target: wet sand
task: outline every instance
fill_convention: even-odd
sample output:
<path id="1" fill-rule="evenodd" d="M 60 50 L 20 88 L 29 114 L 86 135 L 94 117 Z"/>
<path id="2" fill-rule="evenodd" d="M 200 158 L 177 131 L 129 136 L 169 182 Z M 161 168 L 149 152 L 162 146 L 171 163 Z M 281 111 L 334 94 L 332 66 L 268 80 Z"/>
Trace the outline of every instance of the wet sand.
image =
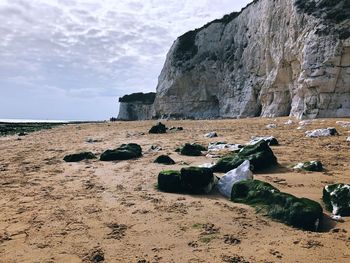
<path id="1" fill-rule="evenodd" d="M 320 202 L 324 185 L 334 183 L 350 183 L 350 143 L 346 142 L 350 130 L 335 123 L 341 119 L 317 120 L 303 130 L 297 130 L 298 124 L 284 125 L 288 118 L 256 119 L 201 121 L 165 121 L 166 127 L 183 126 L 184 130 L 158 135 L 151 135 L 146 132 L 156 121 L 68 125 L 32 133 L 18 140 L 17 136 L 0 137 L 0 262 L 97 262 L 104 257 L 104 262 L 266 262 L 350 262 L 350 218 L 345 218 L 343 223 L 330 220 L 327 210 L 321 232 L 310 232 L 297 230 L 256 213 L 254 209 L 248 206 L 231 202 L 216 192 L 207 196 L 197 196 L 162 193 L 155 189 L 158 173 L 165 169 L 179 169 L 187 165 L 197 165 L 214 161 L 206 157 L 187 157 L 175 153 L 175 149 L 185 142 L 197 142 L 206 145 L 210 142 L 219 141 L 245 144 L 254 136 L 274 135 L 282 145 L 272 148 L 280 164 L 277 168 L 255 175 L 256 179 L 267 181 L 283 191 Z M 130 142 L 139 143 L 143 149 L 143 157 L 135 160 L 115 162 L 104 162 L 92 160 L 75 163 L 64 163 L 63 156 L 82 151 L 90 151 L 99 154 L 105 150 Z M 292 164 L 319 159 L 327 169 L 323 172 L 297 172 L 290 169 Z M 316 128 L 325 128 L 330 126 L 336 127 L 341 136 L 311 139 L 305 137 L 304 131 Z M 172 167 L 152 163 L 159 154 L 169 154 L 178 163 Z M 216 131 L 220 137 L 209 139 L 202 136 L 209 131 Z M 153 144 L 163 147 L 161 151 L 156 152 L 149 150 Z M 277 123 L 277 129 L 266 129 L 268 123 Z M 95 143 L 86 143 L 88 138 L 97 139 Z"/>

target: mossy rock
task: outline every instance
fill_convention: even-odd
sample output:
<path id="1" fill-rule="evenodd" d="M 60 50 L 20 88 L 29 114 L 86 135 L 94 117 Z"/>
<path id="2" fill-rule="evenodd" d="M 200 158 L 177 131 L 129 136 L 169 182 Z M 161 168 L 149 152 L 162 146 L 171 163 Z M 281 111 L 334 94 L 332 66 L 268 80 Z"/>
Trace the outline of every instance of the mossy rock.
<path id="1" fill-rule="evenodd" d="M 157 157 L 155 161 L 153 162 L 157 163 L 169 165 L 171 165 L 175 164 L 175 161 L 167 155 L 162 155 L 158 157 Z"/>
<path id="2" fill-rule="evenodd" d="M 181 169 L 181 180 L 187 192 L 194 194 L 199 194 L 206 193 L 210 192 L 212 187 L 214 183 L 214 177 L 213 172 L 210 168 L 194 167 L 187 167 Z"/>
<path id="3" fill-rule="evenodd" d="M 299 198 L 284 192 L 280 192 L 279 190 L 268 183 L 257 180 L 244 180 L 233 185 L 231 195 L 231 200 L 235 202 L 247 204 L 255 207 L 260 212 L 265 213 L 268 217 L 294 227 L 311 231 L 317 231 L 319 225 L 322 220 L 323 212 L 321 205 L 315 201 L 305 198 Z"/>
<path id="4" fill-rule="evenodd" d="M 166 129 L 167 129 L 165 125 L 160 122 L 158 124 L 152 127 L 149 131 L 150 134 L 159 134 L 166 133 Z"/>
<path id="5" fill-rule="evenodd" d="M 78 162 L 84 160 L 90 159 L 94 159 L 97 157 L 91 152 L 83 152 L 79 153 L 68 155 L 65 156 L 64 159 L 65 162 Z"/>
<path id="6" fill-rule="evenodd" d="M 142 156 L 142 149 L 138 144 L 132 143 L 128 143 L 130 144 L 123 144 L 119 147 L 117 149 L 105 151 L 100 157 L 101 162 L 102 161 L 108 161 L 123 160 L 127 160 L 137 158 Z"/>
<path id="7" fill-rule="evenodd" d="M 348 184 L 343 184 L 339 183 L 341 184 L 337 184 L 329 185 L 325 186 L 323 190 L 323 200 L 326 206 L 327 210 L 331 211 L 333 214 L 343 216 L 350 216 L 350 185 Z"/>
<path id="8" fill-rule="evenodd" d="M 185 190 L 184 189 L 181 179 L 181 173 L 178 171 L 170 170 L 166 170 L 168 171 L 163 171 L 159 173 L 158 178 L 158 189 L 165 192 L 177 193 L 181 193 Z"/>
<path id="9" fill-rule="evenodd" d="M 200 156 L 202 155 L 202 151 L 206 151 L 207 149 L 207 148 L 201 145 L 195 143 L 191 144 L 187 143 L 180 149 L 180 153 L 181 155 L 192 156 Z"/>
<path id="10" fill-rule="evenodd" d="M 308 161 L 310 162 L 300 163 L 295 166 L 294 165 L 294 169 L 299 169 L 307 171 L 318 172 L 324 171 L 323 170 L 323 166 L 321 162 L 319 161 Z"/>
<path id="11" fill-rule="evenodd" d="M 249 160 L 251 164 L 254 171 L 262 170 L 277 164 L 277 159 L 266 141 L 262 140 L 257 143 L 253 145 L 248 145 L 243 148 L 236 154 L 232 154 L 221 158 L 213 168 L 214 172 L 227 172 L 238 167 L 240 165 L 246 160 Z"/>

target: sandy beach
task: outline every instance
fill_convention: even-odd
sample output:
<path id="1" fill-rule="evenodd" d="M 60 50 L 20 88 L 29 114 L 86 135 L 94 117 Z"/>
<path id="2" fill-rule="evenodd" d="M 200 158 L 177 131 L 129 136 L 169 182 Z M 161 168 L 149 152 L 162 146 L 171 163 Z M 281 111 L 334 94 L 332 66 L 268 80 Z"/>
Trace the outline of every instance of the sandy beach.
<path id="1" fill-rule="evenodd" d="M 250 206 L 234 203 L 216 192 L 209 195 L 184 195 L 159 192 L 155 186 L 159 172 L 166 169 L 179 169 L 186 166 L 207 163 L 215 160 L 204 156 L 198 157 L 182 156 L 175 152 L 176 148 L 187 142 L 196 142 L 207 146 L 209 142 L 222 141 L 245 144 L 254 136 L 275 136 L 281 145 L 272 147 L 280 166 L 267 172 L 254 175 L 256 179 L 267 181 L 282 191 L 317 201 L 324 205 L 321 200 L 323 187 L 330 183 L 350 183 L 350 143 L 345 141 L 350 134 L 350 130 L 335 123 L 343 119 L 315 120 L 303 130 L 297 130 L 298 120 L 294 120 L 292 125 L 284 125 L 288 118 L 268 119 L 254 119 L 199 121 L 164 121 L 167 127 L 182 126 L 185 130 L 152 135 L 147 132 L 156 121 L 102 123 L 66 125 L 29 134 L 18 139 L 16 135 L 0 137 L 0 262 L 103 262 L 132 262 L 136 263 L 157 262 L 301 262 L 350 262 L 350 218 L 343 217 L 344 222 L 336 222 L 330 219 L 330 213 L 324 209 L 324 220 L 321 232 L 302 231 L 274 221 L 257 212 Z M 113 162 L 103 162 L 98 159 L 66 164 L 62 159 L 65 155 L 82 151 L 91 151 L 99 155 L 104 151 L 131 142 L 140 144 L 143 150 L 143 157 L 134 160 Z M 300 161 L 321 160 L 325 168 L 325 172 L 296 172 L 290 167 Z M 309 129 L 335 127 L 341 135 L 321 138 L 306 138 L 304 132 Z M 173 167 L 152 163 L 160 154 L 168 154 L 177 162 Z M 203 134 L 215 130 L 220 137 L 209 139 Z M 149 149 L 157 145 L 163 149 L 158 152 Z M 265 127 L 274 122 L 278 128 L 270 129 Z M 95 139 L 93 143 L 86 140 Z"/>

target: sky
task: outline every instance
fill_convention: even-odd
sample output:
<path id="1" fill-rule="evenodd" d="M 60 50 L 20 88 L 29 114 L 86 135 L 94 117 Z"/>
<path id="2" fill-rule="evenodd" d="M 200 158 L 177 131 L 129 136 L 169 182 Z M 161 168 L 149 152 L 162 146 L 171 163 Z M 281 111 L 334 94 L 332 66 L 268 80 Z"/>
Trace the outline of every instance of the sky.
<path id="1" fill-rule="evenodd" d="M 176 38 L 189 30 L 200 27 L 208 22 L 246 6 L 252 0 L 101 0 L 0 0 L 0 118 L 80 120 L 105 120 L 118 114 L 118 97 L 135 92 L 155 92 L 159 75 L 164 63 L 167 52 Z"/>

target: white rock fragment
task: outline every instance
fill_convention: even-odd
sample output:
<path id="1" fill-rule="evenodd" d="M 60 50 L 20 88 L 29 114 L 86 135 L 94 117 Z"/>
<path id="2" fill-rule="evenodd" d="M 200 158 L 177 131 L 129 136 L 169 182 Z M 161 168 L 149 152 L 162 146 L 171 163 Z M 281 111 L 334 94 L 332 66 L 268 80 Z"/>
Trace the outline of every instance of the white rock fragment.
<path id="1" fill-rule="evenodd" d="M 272 136 L 260 137 L 255 137 L 253 136 L 251 141 L 247 144 L 250 145 L 254 145 L 261 141 L 262 140 L 266 141 L 270 146 L 275 146 L 279 145 L 279 144 L 276 138 Z"/>
<path id="2" fill-rule="evenodd" d="M 317 130 L 307 131 L 305 133 L 307 138 L 308 137 L 314 138 L 319 137 L 324 137 L 338 135 L 338 134 L 337 130 L 333 127 L 329 127 L 325 129 L 315 129 Z"/>
<path id="3" fill-rule="evenodd" d="M 214 163 L 203 163 L 205 164 L 198 165 L 198 167 L 205 168 L 211 168 L 216 164 Z"/>
<path id="4" fill-rule="evenodd" d="M 234 151 L 238 150 L 243 147 L 242 145 L 238 144 L 230 144 L 223 142 L 216 142 L 212 143 L 209 143 L 208 148 L 208 152 L 212 152 L 219 151 L 223 150 Z"/>
<path id="5" fill-rule="evenodd" d="M 275 124 L 269 124 L 265 126 L 267 127 L 265 128 L 272 129 L 277 128 L 277 125 Z"/>
<path id="6" fill-rule="evenodd" d="M 343 127 L 344 128 L 350 128 L 350 122 L 342 121 L 337 121 L 336 123 Z"/>
<path id="7" fill-rule="evenodd" d="M 293 123 L 293 121 L 289 119 L 288 121 L 283 124 L 288 125 L 294 124 Z"/>
<path id="8" fill-rule="evenodd" d="M 206 134 L 205 133 L 205 137 L 211 138 L 218 137 L 217 133 L 215 132 L 210 132 Z"/>
<path id="9" fill-rule="evenodd" d="M 245 180 L 252 180 L 253 178 L 253 174 L 250 169 L 250 163 L 247 159 L 238 167 L 237 168 L 230 171 L 223 176 L 219 181 L 218 185 L 218 189 L 220 193 L 229 198 L 231 197 L 232 187 L 234 184 L 240 181 Z"/>

